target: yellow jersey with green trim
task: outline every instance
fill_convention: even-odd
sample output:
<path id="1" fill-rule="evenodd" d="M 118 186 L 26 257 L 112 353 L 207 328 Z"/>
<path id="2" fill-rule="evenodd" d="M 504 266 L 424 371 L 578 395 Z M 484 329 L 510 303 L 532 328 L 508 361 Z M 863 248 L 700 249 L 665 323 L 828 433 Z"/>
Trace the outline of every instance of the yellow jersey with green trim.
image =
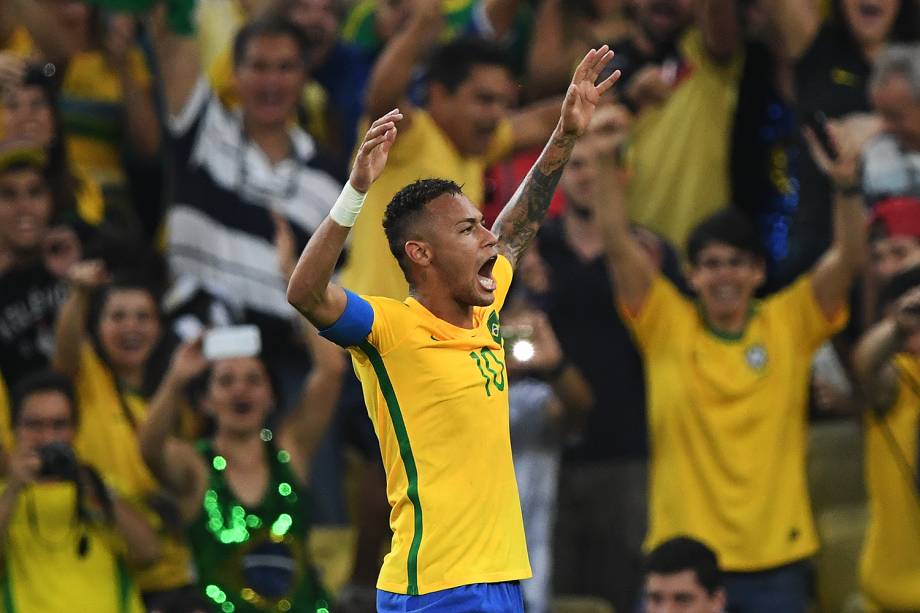
<path id="1" fill-rule="evenodd" d="M 95 613 L 141 613 L 143 609 L 137 588 L 120 558 L 126 544 L 111 531 L 94 524 L 84 525 L 76 523 L 76 488 L 72 482 L 40 482 L 26 486 L 17 497 L 5 538 L 2 586 L 0 590 L 0 613 L 64 613 L 88 611 Z M 78 551 L 80 537 L 86 534 L 88 546 L 83 557 Z M 6 484 L 0 484 L 0 491 L 6 488 Z"/>
<path id="2" fill-rule="evenodd" d="M 509 425 L 508 381 L 498 317 L 513 276 L 509 261 L 500 256 L 492 272 L 497 285 L 493 305 L 475 308 L 473 329 L 460 328 L 437 318 L 411 296 L 403 302 L 383 297 L 362 297 L 373 308 L 373 323 L 365 341 L 349 348 L 379 442 L 386 472 L 388 498 L 391 508 L 392 546 L 383 563 L 377 587 L 390 592 L 417 595 L 464 585 L 525 579 L 531 575 L 526 546 L 522 515 L 512 460 Z"/>
<path id="3" fill-rule="evenodd" d="M 753 571 L 769 569 L 808 557 L 817 551 L 818 542 L 811 512 L 805 469 L 807 440 L 806 417 L 811 362 L 814 351 L 847 321 L 845 308 L 829 322 L 815 299 L 810 275 L 805 275 L 785 290 L 753 306 L 744 331 L 734 339 L 713 332 L 695 303 L 684 296 L 663 276 L 656 277 L 645 304 L 635 316 L 621 305 L 625 323 L 632 329 L 645 364 L 651 451 L 648 549 L 675 535 L 689 535 L 704 541 L 718 553 L 721 568 L 728 571 Z"/>
<path id="4" fill-rule="evenodd" d="M 895 611 L 920 611 L 920 483 L 917 478 L 920 461 L 918 442 L 920 435 L 920 360 L 908 354 L 899 354 L 893 361 L 898 375 L 898 391 L 895 405 L 882 416 L 871 412 L 867 414 L 865 431 L 866 479 L 869 501 L 870 518 L 860 564 L 861 585 L 866 596 L 881 609 Z"/>

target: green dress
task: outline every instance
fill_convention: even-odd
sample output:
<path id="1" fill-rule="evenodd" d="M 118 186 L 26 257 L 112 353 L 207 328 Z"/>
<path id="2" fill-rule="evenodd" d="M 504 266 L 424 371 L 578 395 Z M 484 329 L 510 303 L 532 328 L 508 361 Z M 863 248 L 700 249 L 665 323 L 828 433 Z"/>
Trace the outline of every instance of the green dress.
<path id="1" fill-rule="evenodd" d="M 203 511 L 187 530 L 198 572 L 199 583 L 217 610 L 226 613 L 263 613 L 268 612 L 329 613 L 328 597 L 320 584 L 308 557 L 307 540 L 310 525 L 308 492 L 300 490 L 289 465 L 290 454 L 266 440 L 264 448 L 270 471 L 269 484 L 264 497 L 258 506 L 248 508 L 236 499 L 225 478 L 226 459 L 214 453 L 211 441 L 201 441 L 197 448 L 207 459 L 210 471 L 209 483 L 203 501 Z"/>

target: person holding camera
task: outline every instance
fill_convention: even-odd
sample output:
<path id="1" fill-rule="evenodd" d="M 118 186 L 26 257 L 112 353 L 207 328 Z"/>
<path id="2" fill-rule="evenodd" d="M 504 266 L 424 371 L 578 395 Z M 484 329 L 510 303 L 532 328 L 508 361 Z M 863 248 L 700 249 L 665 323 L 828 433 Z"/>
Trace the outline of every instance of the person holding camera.
<path id="1" fill-rule="evenodd" d="M 129 578 L 124 561 L 140 566 L 154 562 L 160 554 L 159 538 L 142 515 L 106 485 L 93 469 L 81 463 L 72 448 L 77 422 L 73 387 L 59 374 L 43 371 L 27 377 L 14 389 L 12 411 L 15 443 L 0 497 L 0 536 L 5 610 L 29 613 L 61 613 L 75 611 L 92 611 L 96 613 L 138 612 L 143 611 L 138 591 Z"/>
<path id="2" fill-rule="evenodd" d="M 858 345 L 854 354 L 855 370 L 868 404 L 865 422 L 865 457 L 870 516 L 860 567 L 861 585 L 865 597 L 880 610 L 920 611 L 920 479 L 917 474 L 920 463 L 920 299 L 920 267 L 916 266 L 896 274 L 882 290 L 881 299 L 886 316 L 867 332 Z"/>

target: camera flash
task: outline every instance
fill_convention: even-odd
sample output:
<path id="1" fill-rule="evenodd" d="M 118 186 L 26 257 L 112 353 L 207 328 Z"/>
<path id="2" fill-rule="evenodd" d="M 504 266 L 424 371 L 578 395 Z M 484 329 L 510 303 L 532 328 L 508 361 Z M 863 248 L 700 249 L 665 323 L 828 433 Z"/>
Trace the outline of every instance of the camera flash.
<path id="1" fill-rule="evenodd" d="M 512 354 L 515 359 L 521 362 L 525 362 L 531 360 L 535 353 L 534 345 L 530 341 L 524 340 L 520 340 L 512 345 Z"/>

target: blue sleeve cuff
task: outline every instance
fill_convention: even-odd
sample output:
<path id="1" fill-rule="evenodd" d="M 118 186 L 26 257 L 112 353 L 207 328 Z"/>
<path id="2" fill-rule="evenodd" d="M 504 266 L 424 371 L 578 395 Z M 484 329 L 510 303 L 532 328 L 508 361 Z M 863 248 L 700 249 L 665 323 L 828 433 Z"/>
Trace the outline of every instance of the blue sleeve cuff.
<path id="1" fill-rule="evenodd" d="M 357 345 L 364 341 L 370 334 L 374 318 L 374 312 L 370 303 L 358 295 L 346 289 L 345 291 L 347 299 L 345 310 L 339 318 L 332 326 L 320 331 L 320 335 L 342 347 L 348 347 Z"/>

